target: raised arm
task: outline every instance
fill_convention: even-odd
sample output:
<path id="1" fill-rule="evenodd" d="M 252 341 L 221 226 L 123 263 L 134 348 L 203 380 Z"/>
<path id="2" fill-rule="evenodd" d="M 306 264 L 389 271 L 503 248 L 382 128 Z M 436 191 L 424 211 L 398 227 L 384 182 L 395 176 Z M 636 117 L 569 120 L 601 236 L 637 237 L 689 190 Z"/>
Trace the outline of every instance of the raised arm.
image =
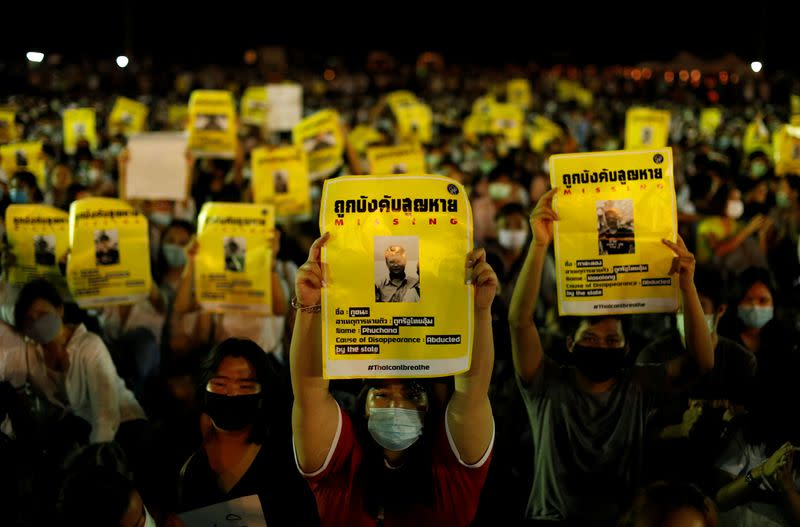
<path id="1" fill-rule="evenodd" d="M 553 188 L 541 197 L 530 217 L 533 239 L 514 289 L 509 310 L 509 323 L 511 332 L 512 356 L 516 374 L 524 381 L 528 382 L 532 380 L 541 365 L 543 354 L 541 341 L 533 320 L 535 307 L 540 293 L 541 280 L 547 249 L 553 237 L 553 224 L 558 218 L 552 207 L 552 201 L 557 189 Z"/>
<path id="2" fill-rule="evenodd" d="M 486 261 L 486 255 L 484 249 L 476 249 L 467 256 L 467 268 L 468 276 L 475 289 L 474 312 L 474 336 L 471 366 L 468 371 L 455 377 L 455 390 L 449 403 L 447 416 L 449 431 L 463 463 L 470 465 L 478 463 L 489 448 L 494 432 L 494 426 L 491 407 L 488 394 L 494 359 L 491 307 L 498 285 L 497 276 Z"/>
<path id="3" fill-rule="evenodd" d="M 292 388 L 294 395 L 292 414 L 292 428 L 297 459 L 300 469 L 306 473 L 314 473 L 322 467 L 333 445 L 339 418 L 339 407 L 327 388 L 330 383 L 322 375 L 321 316 L 318 310 L 299 308 L 297 314 L 290 349 L 290 364 Z M 319 306 L 321 302 L 321 289 L 323 285 L 323 277 L 320 259 L 321 249 L 330 237 L 326 232 L 322 237 L 316 240 L 310 248 L 308 261 L 299 268 L 295 282 L 295 294 L 300 306 Z"/>

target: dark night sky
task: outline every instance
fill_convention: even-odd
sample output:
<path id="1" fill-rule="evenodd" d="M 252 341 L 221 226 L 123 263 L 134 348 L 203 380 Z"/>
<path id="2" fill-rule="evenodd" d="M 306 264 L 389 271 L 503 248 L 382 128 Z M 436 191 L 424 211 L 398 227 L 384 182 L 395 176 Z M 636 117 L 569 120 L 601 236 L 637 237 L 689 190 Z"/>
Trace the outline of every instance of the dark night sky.
<path id="1" fill-rule="evenodd" d="M 748 61 L 760 58 L 767 66 L 799 69 L 800 2 L 749 2 L 750 8 L 735 7 L 734 2 L 693 1 L 620 3 L 608 1 L 579 4 L 562 0 L 548 4 L 536 0 L 518 1 L 492 0 L 482 5 L 465 0 L 457 4 L 377 1 L 361 4 L 327 2 L 322 5 L 282 1 L 283 5 L 275 9 L 276 1 L 213 3 L 203 0 L 192 3 L 121 0 L 98 3 L 63 3 L 30 11 L 30 4 L 10 8 L 12 17 L 29 21 L 22 25 L 2 24 L 13 29 L 1 36 L 0 58 L 7 61 L 22 60 L 27 49 L 61 53 L 69 59 L 115 56 L 124 51 L 135 57 L 149 55 L 162 62 L 239 64 L 245 48 L 280 43 L 304 51 L 310 63 L 335 53 L 360 67 L 367 52 L 380 47 L 410 61 L 423 50 L 441 51 L 448 61 L 492 63 L 537 61 L 546 64 L 559 62 L 608 64 L 670 59 L 683 48 L 708 59 L 733 51 Z"/>

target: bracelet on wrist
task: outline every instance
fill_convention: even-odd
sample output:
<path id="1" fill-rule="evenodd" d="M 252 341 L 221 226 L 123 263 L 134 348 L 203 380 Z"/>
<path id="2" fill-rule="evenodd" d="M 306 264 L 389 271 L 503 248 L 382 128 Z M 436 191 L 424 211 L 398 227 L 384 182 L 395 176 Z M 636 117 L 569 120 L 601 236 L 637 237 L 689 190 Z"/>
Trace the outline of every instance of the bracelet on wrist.
<path id="1" fill-rule="evenodd" d="M 293 296 L 291 300 L 291 305 L 295 310 L 308 313 L 321 313 L 321 304 L 313 305 L 302 305 L 298 300 L 296 296 Z"/>

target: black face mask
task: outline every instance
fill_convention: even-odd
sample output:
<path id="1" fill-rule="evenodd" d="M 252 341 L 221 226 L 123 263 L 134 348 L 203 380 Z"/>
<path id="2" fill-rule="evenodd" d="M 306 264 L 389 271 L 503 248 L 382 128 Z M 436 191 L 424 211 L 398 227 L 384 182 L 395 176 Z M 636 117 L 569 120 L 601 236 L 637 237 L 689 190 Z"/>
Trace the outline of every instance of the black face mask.
<path id="1" fill-rule="evenodd" d="M 262 405 L 262 394 L 256 394 L 232 396 L 206 392 L 206 404 L 205 411 L 211 418 L 217 428 L 227 431 L 234 431 L 243 429 L 252 424 L 256 419 L 258 411 Z"/>
<path id="2" fill-rule="evenodd" d="M 624 367 L 626 355 L 626 347 L 612 348 L 604 348 L 583 346 L 579 344 L 574 344 L 572 352 L 572 358 L 577 369 L 588 379 L 593 382 L 604 382 L 619 375 Z"/>

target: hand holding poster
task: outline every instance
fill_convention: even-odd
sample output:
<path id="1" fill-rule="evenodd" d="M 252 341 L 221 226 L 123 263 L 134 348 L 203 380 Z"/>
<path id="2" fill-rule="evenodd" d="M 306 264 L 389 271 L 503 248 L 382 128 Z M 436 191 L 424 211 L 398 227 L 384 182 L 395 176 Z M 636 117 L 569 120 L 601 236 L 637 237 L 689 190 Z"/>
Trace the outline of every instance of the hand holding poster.
<path id="1" fill-rule="evenodd" d="M 267 527 L 260 500 L 257 495 L 250 495 L 186 512 L 180 514 L 180 519 L 186 527 Z"/>
<path id="2" fill-rule="evenodd" d="M 666 147 L 669 139 L 670 119 L 670 113 L 666 111 L 640 107 L 633 107 L 626 112 L 625 135 L 625 150 L 632 150 L 662 148 Z"/>
<path id="3" fill-rule="evenodd" d="M 192 92 L 189 102 L 189 147 L 197 157 L 234 158 L 236 151 L 236 121 L 233 98 L 230 92 L 219 90 L 197 90 Z"/>
<path id="4" fill-rule="evenodd" d="M 186 134 L 182 132 L 152 132 L 132 136 L 128 143 L 129 158 L 124 185 L 126 199 L 153 199 L 182 201 L 187 198 L 190 184 L 187 171 L 185 155 L 187 141 Z"/>
<path id="5" fill-rule="evenodd" d="M 325 181 L 319 229 L 331 236 L 320 257 L 326 273 L 322 297 L 324 374 L 325 378 L 402 377 L 429 377 L 455 374 L 469 369 L 472 345 L 473 315 L 473 288 L 465 283 L 465 259 L 472 246 L 472 224 L 471 209 L 464 188 L 453 180 L 439 176 L 374 176 L 343 177 Z"/>
<path id="6" fill-rule="evenodd" d="M 9 179 L 16 171 L 29 171 L 35 175 L 40 189 L 47 188 L 45 176 L 45 162 L 42 150 L 42 142 L 29 142 L 15 143 L 0 146 L 0 156 L 2 159 L 2 167 Z"/>
<path id="7" fill-rule="evenodd" d="M 66 284 L 57 265 L 67 254 L 69 243 L 69 214 L 59 209 L 44 205 L 12 205 L 7 208 L 5 217 L 6 233 L 11 252 L 15 257 L 15 265 L 8 270 L 7 279 L 12 285 L 21 286 L 35 278 L 44 278 L 66 289 Z"/>
<path id="8" fill-rule="evenodd" d="M 551 186 L 559 188 L 552 205 L 559 218 L 554 229 L 559 315 L 597 315 L 607 313 L 642 313 L 674 311 L 677 307 L 678 279 L 669 275 L 674 254 L 661 240 L 675 242 L 677 238 L 677 217 L 672 164 L 671 149 L 556 155 L 550 157 Z"/>
<path id="9" fill-rule="evenodd" d="M 369 167 L 369 174 L 374 175 L 407 174 L 421 174 L 426 172 L 424 154 L 421 148 L 417 145 L 404 145 L 384 147 L 372 147 L 367 150 L 367 156 Z"/>
<path id="10" fill-rule="evenodd" d="M 76 151 L 78 142 L 84 139 L 88 141 L 91 149 L 96 150 L 98 146 L 98 139 L 96 129 L 96 117 L 94 108 L 78 108 L 64 110 L 63 119 L 64 149 L 67 154 L 73 155 Z"/>
<path id="11" fill-rule="evenodd" d="M 308 168 L 311 180 L 322 179 L 330 175 L 341 166 L 344 149 L 344 140 L 338 112 L 331 110 L 322 110 L 306 118 L 293 128 L 293 142 L 295 146 L 302 147 L 306 152 L 308 163 Z"/>
<path id="12" fill-rule="evenodd" d="M 297 214 L 304 214 L 310 210 L 309 180 L 305 154 L 302 148 L 289 146 L 271 149 L 263 147 L 252 150 L 251 157 L 252 180 L 254 203 L 271 203 L 275 205 L 277 216 L 283 216 Z"/>
<path id="13" fill-rule="evenodd" d="M 151 289 L 149 238 L 148 222 L 145 217 L 124 201 L 110 198 L 86 198 L 72 202 L 70 207 L 69 220 L 69 232 L 70 252 L 67 265 L 67 282 L 74 298 L 81 308 L 134 303 L 146 297 Z"/>
<path id="14" fill-rule="evenodd" d="M 118 97 L 109 117 L 109 129 L 112 134 L 120 133 L 127 136 L 132 134 L 139 133 L 145 130 L 147 117 L 149 113 L 147 106 L 137 101 L 122 97 Z"/>
<path id="15" fill-rule="evenodd" d="M 271 205 L 208 202 L 203 207 L 198 218 L 198 238 L 199 250 L 195 260 L 195 288 L 197 300 L 206 311 L 227 312 L 235 311 L 268 316 L 272 311 L 272 271 L 275 210 Z"/>

